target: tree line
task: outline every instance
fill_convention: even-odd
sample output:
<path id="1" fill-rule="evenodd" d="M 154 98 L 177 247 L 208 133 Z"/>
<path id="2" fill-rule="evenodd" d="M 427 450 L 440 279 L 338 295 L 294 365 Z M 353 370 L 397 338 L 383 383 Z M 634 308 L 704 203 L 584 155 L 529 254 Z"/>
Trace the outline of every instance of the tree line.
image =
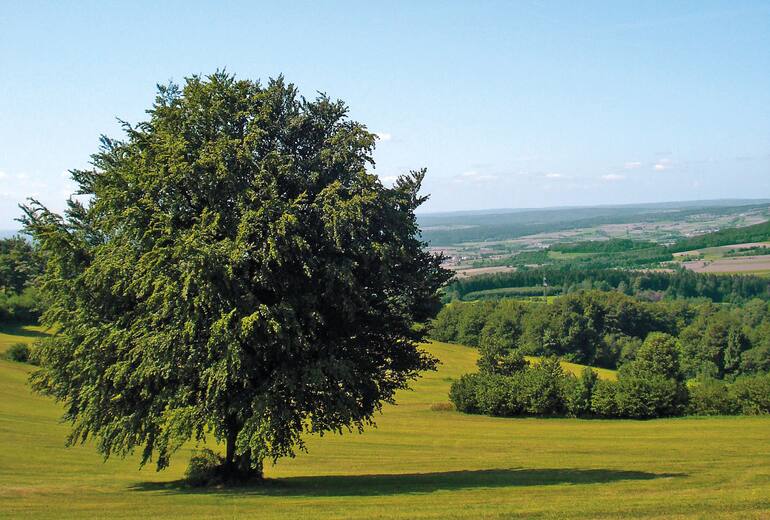
<path id="1" fill-rule="evenodd" d="M 511 272 L 495 273 L 454 280 L 444 288 L 444 301 L 463 300 L 471 293 L 496 289 L 520 287 L 530 287 L 541 285 L 544 277 L 551 287 L 556 287 L 564 294 L 586 289 L 617 290 L 626 294 L 646 297 L 651 300 L 685 298 L 706 298 L 715 302 L 743 302 L 756 298 L 770 301 L 770 280 L 752 275 L 721 275 L 695 272 L 687 270 L 657 271 L 626 270 L 605 268 L 594 268 L 573 264 L 565 264 L 532 268 L 521 268 Z"/>
<path id="2" fill-rule="evenodd" d="M 742 306 L 716 304 L 711 302 L 678 300 L 654 302 L 642 301 L 617 291 L 581 291 L 563 296 L 548 304 L 510 299 L 476 302 L 455 302 L 444 306 L 431 324 L 430 337 L 437 340 L 503 351 L 518 351 L 526 355 L 555 356 L 577 363 L 615 369 L 635 360 L 644 341 L 651 333 L 666 333 L 677 339 L 683 374 L 688 378 L 705 377 L 732 379 L 740 375 L 770 372 L 770 304 L 757 298 Z"/>
<path id="3" fill-rule="evenodd" d="M 19 236 L 8 238 L 0 240 L 0 322 L 34 322 L 39 318 L 42 306 L 40 300 L 39 293 L 33 283 L 35 279 L 43 271 L 43 264 L 39 250 L 29 241 Z"/>

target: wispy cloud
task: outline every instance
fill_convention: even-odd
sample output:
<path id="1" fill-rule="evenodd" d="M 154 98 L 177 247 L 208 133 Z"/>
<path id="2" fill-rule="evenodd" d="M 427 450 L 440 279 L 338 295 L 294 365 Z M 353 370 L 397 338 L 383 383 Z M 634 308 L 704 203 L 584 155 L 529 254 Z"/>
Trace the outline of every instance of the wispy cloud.
<path id="1" fill-rule="evenodd" d="M 642 162 L 638 161 L 629 161 L 624 164 L 624 169 L 629 170 L 637 169 L 641 167 L 642 166 Z"/>
<path id="2" fill-rule="evenodd" d="M 387 132 L 376 132 L 375 134 L 379 139 L 379 140 L 384 142 L 393 140 L 392 139 L 392 134 Z"/>
<path id="3" fill-rule="evenodd" d="M 654 164 L 653 169 L 653 170 L 658 171 L 663 171 L 669 169 L 671 166 L 671 160 L 667 158 L 664 158 L 659 160 Z"/>
<path id="4" fill-rule="evenodd" d="M 624 175 L 618 174 L 608 174 L 601 176 L 602 180 L 610 182 L 618 181 L 623 180 L 626 178 Z"/>
<path id="5" fill-rule="evenodd" d="M 564 178 L 564 175 L 559 173 L 546 173 L 545 176 L 546 178 L 551 179 L 559 179 Z"/>
<path id="6" fill-rule="evenodd" d="M 499 177 L 495 175 L 487 174 L 483 174 L 475 170 L 471 170 L 462 173 L 454 177 L 453 180 L 454 183 L 470 183 L 477 184 L 494 181 L 498 179 Z"/>

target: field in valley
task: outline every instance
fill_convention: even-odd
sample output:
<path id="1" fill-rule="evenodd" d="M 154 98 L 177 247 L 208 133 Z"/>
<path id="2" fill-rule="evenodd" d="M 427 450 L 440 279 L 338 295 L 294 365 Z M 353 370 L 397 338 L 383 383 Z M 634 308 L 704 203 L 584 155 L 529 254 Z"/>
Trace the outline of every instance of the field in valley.
<path id="1" fill-rule="evenodd" d="M 736 244 L 698 249 L 674 254 L 675 259 L 681 262 L 682 266 L 695 272 L 704 273 L 727 274 L 731 273 L 742 274 L 753 274 L 763 276 L 770 276 L 770 255 L 764 254 L 751 254 L 753 250 L 766 251 L 770 245 L 766 242 L 754 242 L 750 243 Z"/>
<path id="2" fill-rule="evenodd" d="M 648 421 L 600 421 L 565 419 L 504 419 L 430 410 L 433 403 L 445 403 L 450 380 L 474 368 L 475 350 L 460 346 L 435 343 L 427 346 L 444 364 L 415 383 L 413 391 L 400 392 L 397 406 L 387 406 L 376 427 L 360 434 L 311 438 L 308 452 L 266 468 L 267 481 L 264 485 L 232 489 L 191 490 L 179 484 L 190 452 L 180 452 L 169 470 L 159 473 L 148 467 L 139 471 L 136 459 L 102 461 L 91 445 L 64 448 L 67 427 L 58 421 L 60 408 L 46 398 L 31 394 L 26 382 L 31 366 L 1 360 L 0 370 L 0 517 L 9 518 L 356 518 L 767 518 L 770 504 L 770 417 L 691 418 Z M 19 330 L 27 336 L 0 335 L 0 351 L 15 341 L 31 339 L 36 330 Z"/>

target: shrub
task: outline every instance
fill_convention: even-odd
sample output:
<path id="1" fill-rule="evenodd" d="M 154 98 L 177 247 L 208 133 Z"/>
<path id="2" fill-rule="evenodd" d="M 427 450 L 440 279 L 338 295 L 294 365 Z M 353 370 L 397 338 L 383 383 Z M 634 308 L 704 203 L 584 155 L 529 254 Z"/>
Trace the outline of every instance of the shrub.
<path id="1" fill-rule="evenodd" d="M 741 355 L 741 359 L 740 368 L 743 373 L 749 373 L 766 372 L 770 371 L 770 345 L 763 345 L 744 351 Z"/>
<path id="2" fill-rule="evenodd" d="M 477 385 L 481 375 L 479 374 L 465 374 L 455 381 L 451 386 L 449 394 L 449 398 L 457 410 L 464 413 L 480 413 L 480 409 L 477 397 Z"/>
<path id="3" fill-rule="evenodd" d="M 502 375 L 510 375 L 522 371 L 528 367 L 529 363 L 519 349 L 512 349 L 498 338 L 490 338 L 484 337 L 479 348 L 480 356 L 477 364 L 481 372 Z"/>
<path id="4" fill-rule="evenodd" d="M 639 371 L 648 372 L 679 381 L 684 379 L 680 368 L 679 355 L 680 348 L 678 342 L 675 338 L 668 334 L 657 332 L 652 332 L 647 337 L 637 352 L 635 362 Z"/>
<path id="5" fill-rule="evenodd" d="M 17 362 L 26 363 L 30 361 L 31 353 L 30 347 L 27 344 L 19 342 L 14 344 L 10 346 L 6 353 L 6 356 L 9 360 Z"/>
<path id="6" fill-rule="evenodd" d="M 566 407 L 569 414 L 574 417 L 579 417 L 586 416 L 591 414 L 591 408 L 592 394 L 598 379 L 597 373 L 587 366 L 582 372 L 580 378 L 568 378 L 569 384 L 565 392 L 566 400 Z"/>
<path id="7" fill-rule="evenodd" d="M 731 415 L 737 413 L 739 409 L 737 401 L 730 394 L 728 384 L 718 380 L 708 379 L 693 385 L 689 390 L 689 395 L 688 414 L 695 415 Z"/>
<path id="8" fill-rule="evenodd" d="M 595 415 L 607 418 L 618 416 L 618 409 L 616 400 L 617 392 L 617 382 L 606 380 L 597 380 L 593 388 L 591 399 L 591 410 Z"/>
<path id="9" fill-rule="evenodd" d="M 519 377 L 512 377 L 489 374 L 481 374 L 477 381 L 476 394 L 479 409 L 484 414 L 496 416 L 512 416 L 521 415 L 523 411 L 523 407 L 519 399 Z"/>
<path id="10" fill-rule="evenodd" d="M 565 384 L 566 376 L 557 357 L 550 357 L 539 364 L 522 372 L 520 378 L 521 386 L 518 392 L 519 401 L 523 403 L 525 412 L 534 415 L 560 415 L 566 411 Z"/>
<path id="11" fill-rule="evenodd" d="M 730 394 L 736 401 L 742 414 L 751 415 L 770 414 L 770 373 L 761 375 L 742 377 L 737 379 L 730 387 Z"/>
<path id="12" fill-rule="evenodd" d="M 673 379 L 649 372 L 621 372 L 618 381 L 616 396 L 617 410 L 619 415 L 623 417 L 642 419 L 682 415 L 687 399 L 687 391 L 685 386 Z"/>
<path id="13" fill-rule="evenodd" d="M 204 449 L 194 453 L 191 458 L 185 474 L 185 480 L 190 486 L 197 487 L 216 485 L 222 484 L 224 480 L 222 470 L 224 459 L 216 453 L 209 449 Z"/>

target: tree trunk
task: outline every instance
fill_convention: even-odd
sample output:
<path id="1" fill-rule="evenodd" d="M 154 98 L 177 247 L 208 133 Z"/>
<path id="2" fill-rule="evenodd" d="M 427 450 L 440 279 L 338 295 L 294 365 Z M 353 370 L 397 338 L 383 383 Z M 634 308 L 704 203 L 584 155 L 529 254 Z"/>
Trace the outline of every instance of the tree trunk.
<path id="1" fill-rule="evenodd" d="M 252 464 L 252 455 L 250 450 L 240 454 L 236 453 L 236 444 L 237 438 L 240 428 L 234 421 L 230 421 L 230 426 L 226 438 L 226 453 L 223 468 L 225 479 L 231 481 L 242 481 L 257 480 L 263 478 L 263 467 L 261 457 L 257 464 Z"/>
<path id="2" fill-rule="evenodd" d="M 226 447 L 225 466 L 227 470 L 233 469 L 235 460 L 236 441 L 238 432 L 236 428 L 231 428 L 228 432 L 226 440 Z"/>

